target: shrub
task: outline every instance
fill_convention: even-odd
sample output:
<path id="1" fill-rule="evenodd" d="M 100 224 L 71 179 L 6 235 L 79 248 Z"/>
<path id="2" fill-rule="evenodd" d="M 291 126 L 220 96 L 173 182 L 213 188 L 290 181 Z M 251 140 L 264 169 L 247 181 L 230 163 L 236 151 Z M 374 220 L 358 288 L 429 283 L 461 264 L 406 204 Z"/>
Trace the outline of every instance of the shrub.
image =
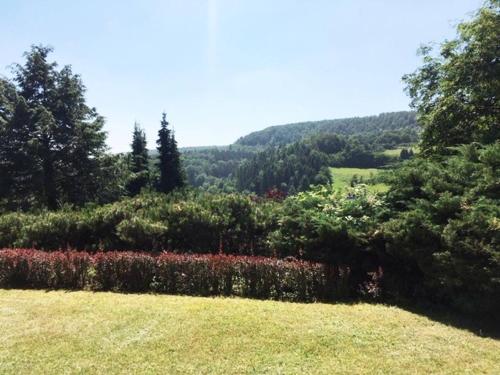
<path id="1" fill-rule="evenodd" d="M 331 267 L 324 264 L 293 260 L 284 260 L 262 257 L 202 254 L 198 255 L 163 253 L 156 255 L 134 252 L 112 252 L 91 254 L 84 252 L 47 252 L 25 249 L 0 249 L 0 287 L 19 287 L 34 288 L 107 290 L 133 292 L 152 292 L 176 294 L 209 296 L 220 295 L 295 301 L 337 300 L 352 297 L 349 281 L 349 270 L 345 269 L 340 273 L 333 272 Z"/>
<path id="2" fill-rule="evenodd" d="M 15 212 L 12 213 L 0 215 L 0 247 L 2 248 L 11 246 L 15 246 L 16 242 L 19 238 L 20 232 L 23 226 L 26 221 L 25 219 L 27 215 Z"/>
<path id="3" fill-rule="evenodd" d="M 387 202 L 393 209 L 391 219 L 381 225 L 381 233 L 385 241 L 386 262 L 383 266 L 386 277 L 384 290 L 412 298 L 418 297 L 450 305 L 463 311 L 476 313 L 496 311 L 500 306 L 500 228 L 499 224 L 500 210 L 500 168 L 500 143 L 487 146 L 473 145 L 463 146 L 455 150 L 455 155 L 430 159 L 416 159 L 407 163 L 393 173 L 391 180 L 392 187 L 388 194 Z"/>
<path id="4" fill-rule="evenodd" d="M 150 255 L 143 253 L 121 252 L 110 252 L 108 253 L 97 253 L 91 257 L 92 261 L 90 271 L 92 277 L 89 281 L 89 288 L 93 290 L 106 290 L 135 292 L 142 292 L 150 290 L 150 286 L 155 274 L 156 258 Z"/>
<path id="5" fill-rule="evenodd" d="M 335 264 L 348 265 L 351 269 L 363 267 L 365 255 L 370 255 L 371 238 L 378 225 L 378 215 L 385 209 L 382 200 L 376 196 L 368 194 L 364 185 L 358 185 L 350 190 L 348 196 L 326 187 L 320 186 L 309 191 L 300 193 L 285 200 L 280 211 L 277 229 L 267 237 L 270 245 L 280 257 L 292 256 L 315 261 Z M 373 269 L 377 268 L 378 264 L 373 264 Z"/>
<path id="6" fill-rule="evenodd" d="M 274 203 L 253 200 L 251 197 L 239 194 L 212 194 L 180 193 L 168 195 L 158 194 L 146 194 L 98 207 L 92 206 L 76 210 L 66 209 L 53 212 L 43 211 L 35 214 L 15 213 L 0 215 L 0 247 L 25 247 L 45 250 L 64 249 L 72 249 L 90 251 L 109 251 L 114 249 L 151 251 L 170 250 L 203 253 L 209 252 L 216 253 L 222 250 L 235 254 L 256 255 L 268 255 L 270 252 L 266 245 L 265 238 L 276 221 L 272 219 L 274 212 L 270 208 Z"/>
<path id="7" fill-rule="evenodd" d="M 13 250 L 0 250 L 0 287 L 9 287 L 44 288 L 58 289 L 60 288 L 69 289 L 82 289 L 88 284 L 88 270 L 91 265 L 92 259 L 87 253 L 81 252 L 54 252 L 50 253 L 41 251 L 24 249 L 17 249 Z"/>

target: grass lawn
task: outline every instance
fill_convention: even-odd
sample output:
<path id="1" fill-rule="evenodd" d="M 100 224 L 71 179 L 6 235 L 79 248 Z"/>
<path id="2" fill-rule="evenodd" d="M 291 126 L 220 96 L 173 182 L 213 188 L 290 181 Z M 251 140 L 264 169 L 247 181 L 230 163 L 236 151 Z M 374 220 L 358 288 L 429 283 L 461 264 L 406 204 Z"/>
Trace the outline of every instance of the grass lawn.
<path id="1" fill-rule="evenodd" d="M 333 188 L 342 190 L 350 186 L 351 178 L 355 175 L 362 177 L 366 180 L 375 176 L 381 171 L 375 168 L 330 168 L 333 179 Z M 375 193 L 387 191 L 388 186 L 382 183 L 375 183 L 377 184 L 368 185 L 368 191 Z"/>
<path id="2" fill-rule="evenodd" d="M 395 307 L 365 304 L 297 304 L 256 300 L 80 292 L 0 290 L 0 374 L 119 373 L 123 374 L 218 373 L 223 374 L 262 373 L 283 374 L 408 373 L 417 374 L 500 373 L 500 341 L 477 336 L 471 332 L 446 325 Z"/>

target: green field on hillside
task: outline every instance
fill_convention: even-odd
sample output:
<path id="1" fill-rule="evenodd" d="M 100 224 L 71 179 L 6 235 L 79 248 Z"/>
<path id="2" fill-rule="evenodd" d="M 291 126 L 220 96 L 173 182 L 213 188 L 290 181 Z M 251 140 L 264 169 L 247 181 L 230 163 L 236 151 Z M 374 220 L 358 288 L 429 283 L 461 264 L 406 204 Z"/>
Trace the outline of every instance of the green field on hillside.
<path id="1" fill-rule="evenodd" d="M 388 149 L 383 151 L 382 154 L 387 156 L 392 157 L 399 158 L 402 148 L 396 148 L 392 149 Z"/>
<path id="2" fill-rule="evenodd" d="M 239 299 L 80 292 L 0 290 L 0 374 L 59 374 L 63 373 L 124 374 L 178 373 L 183 374 L 230 374 L 263 373 L 282 374 L 408 373 L 419 374 L 500 373 L 500 341 L 478 336 L 468 331 L 443 324 L 399 308 L 373 304 L 301 304 Z"/>
<path id="3" fill-rule="evenodd" d="M 399 158 L 401 151 L 403 148 L 403 147 L 399 147 L 397 148 L 384 150 L 382 153 L 382 154 L 390 157 Z M 419 152 L 419 150 L 417 146 L 412 146 L 411 148 L 412 150 L 415 154 Z M 404 147 L 405 148 L 407 149 L 411 147 Z"/>
<path id="4" fill-rule="evenodd" d="M 330 168 L 333 179 L 333 188 L 342 190 L 351 186 L 351 180 L 355 174 L 359 179 L 362 177 L 364 181 L 374 178 L 380 171 L 380 169 L 372 168 Z M 375 193 L 387 191 L 388 187 L 386 184 L 380 183 L 373 184 L 368 184 L 368 191 Z"/>

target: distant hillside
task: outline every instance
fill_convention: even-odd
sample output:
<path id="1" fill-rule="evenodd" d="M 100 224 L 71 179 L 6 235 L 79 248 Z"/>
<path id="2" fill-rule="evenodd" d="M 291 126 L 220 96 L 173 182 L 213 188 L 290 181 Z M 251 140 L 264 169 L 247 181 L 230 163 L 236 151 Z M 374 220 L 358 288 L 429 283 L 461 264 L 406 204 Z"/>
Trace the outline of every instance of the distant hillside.
<path id="1" fill-rule="evenodd" d="M 378 168 L 393 159 L 399 159 L 399 151 L 391 158 L 382 154 L 385 150 L 408 146 L 417 142 L 419 138 L 419 128 L 416 122 L 414 112 L 401 112 L 385 113 L 375 116 L 306 122 L 268 127 L 261 131 L 254 132 L 242 137 L 235 144 L 224 146 L 204 146 L 179 148 L 188 184 L 205 190 L 224 191 L 247 190 L 262 194 L 274 187 L 289 192 L 305 190 L 312 183 L 318 184 L 327 182 L 330 175 L 328 167 Z M 156 149 L 152 149 L 148 152 L 153 164 L 158 156 Z"/>
<path id="2" fill-rule="evenodd" d="M 328 120 L 305 122 L 273 126 L 249 134 L 238 139 L 235 144 L 250 146 L 268 146 L 289 144 L 305 138 L 306 137 L 320 133 L 333 133 L 341 135 L 361 135 L 378 134 L 384 131 L 393 131 L 397 132 L 403 130 L 412 134 L 412 138 L 417 138 L 419 129 L 416 120 L 414 112 L 406 111 L 399 112 L 383 113 L 376 116 L 359 117 L 340 119 Z"/>

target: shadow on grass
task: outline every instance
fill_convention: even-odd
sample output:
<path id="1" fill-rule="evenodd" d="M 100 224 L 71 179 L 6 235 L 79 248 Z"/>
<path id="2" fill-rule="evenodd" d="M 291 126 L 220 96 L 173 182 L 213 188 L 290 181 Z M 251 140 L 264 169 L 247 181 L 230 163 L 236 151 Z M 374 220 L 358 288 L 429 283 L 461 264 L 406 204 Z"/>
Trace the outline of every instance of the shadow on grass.
<path id="1" fill-rule="evenodd" d="M 402 302 L 390 303 L 388 305 L 397 307 L 445 325 L 456 328 L 466 330 L 478 336 L 496 339 L 500 339 L 500 320 L 493 313 L 486 315 L 468 315 L 457 312 L 443 306 L 424 303 L 414 303 L 410 302 Z"/>

